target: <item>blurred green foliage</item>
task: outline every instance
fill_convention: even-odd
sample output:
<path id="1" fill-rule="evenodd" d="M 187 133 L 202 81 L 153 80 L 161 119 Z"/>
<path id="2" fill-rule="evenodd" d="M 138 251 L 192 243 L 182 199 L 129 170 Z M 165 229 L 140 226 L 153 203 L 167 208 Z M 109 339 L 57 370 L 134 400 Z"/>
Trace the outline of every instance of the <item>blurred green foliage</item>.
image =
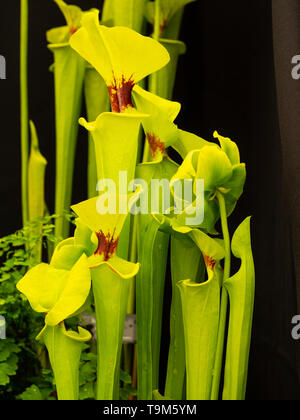
<path id="1" fill-rule="evenodd" d="M 35 339 L 42 327 L 44 322 L 43 315 L 30 310 L 26 297 L 19 293 L 15 284 L 23 277 L 30 265 L 30 256 L 35 244 L 40 241 L 40 237 L 34 237 L 32 232 L 37 232 L 36 225 L 42 225 L 43 255 L 43 260 L 48 261 L 48 250 L 54 248 L 58 241 L 54 234 L 54 216 L 48 216 L 27 224 L 25 228 L 11 235 L 0 239 L 0 315 L 4 317 L 6 322 L 6 339 L 0 341 L 0 400 L 56 400 L 55 383 L 45 347 L 39 344 Z M 95 392 L 97 365 L 97 356 L 93 352 L 93 343 L 84 346 L 80 364 L 80 400 L 95 399 Z M 121 399 L 128 400 L 130 395 L 136 395 L 136 390 L 131 387 L 131 379 L 130 375 L 122 371 L 120 379 L 121 383 Z M 72 329 L 73 319 L 68 321 L 68 327 Z M 70 221 L 73 222 L 74 216 L 70 215 Z M 74 325 L 78 325 L 78 320 L 75 320 Z"/>
<path id="2" fill-rule="evenodd" d="M 0 340 L 0 400 L 14 399 L 33 383 L 38 383 L 43 389 L 49 382 L 47 377 L 43 376 L 41 362 L 45 356 L 43 349 L 34 339 L 40 330 L 42 323 L 42 316 L 31 311 L 26 298 L 17 291 L 16 284 L 24 275 L 29 266 L 31 251 L 35 244 L 41 238 L 34 238 L 31 233 L 35 231 L 37 224 L 43 224 L 42 235 L 44 244 L 56 242 L 53 232 L 53 217 L 47 217 L 30 223 L 23 229 L 0 240 L 0 313 L 6 320 L 6 340 Z M 43 250 L 46 251 L 46 245 Z"/>

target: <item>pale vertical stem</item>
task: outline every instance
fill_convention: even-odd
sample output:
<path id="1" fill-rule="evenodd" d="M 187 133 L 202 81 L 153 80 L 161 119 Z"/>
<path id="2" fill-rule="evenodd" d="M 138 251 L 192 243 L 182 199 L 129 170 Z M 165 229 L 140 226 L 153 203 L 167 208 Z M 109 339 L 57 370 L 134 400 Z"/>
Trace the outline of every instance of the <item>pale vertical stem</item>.
<path id="1" fill-rule="evenodd" d="M 226 288 L 222 287 L 221 307 L 219 328 L 215 362 L 214 373 L 212 388 L 211 400 L 218 400 L 222 367 L 223 359 L 224 346 L 226 326 L 227 317 L 228 301 L 228 294 Z M 222 229 L 225 247 L 225 258 L 224 271 L 223 284 L 230 277 L 231 263 L 231 254 L 230 237 L 228 227 L 226 205 L 224 197 L 222 193 L 217 192 L 217 197 L 219 204 L 221 219 Z"/>
<path id="2" fill-rule="evenodd" d="M 28 166 L 29 144 L 29 128 L 28 105 L 28 0 L 21 0 L 20 7 L 21 5 L 20 22 L 20 92 L 21 134 L 21 177 L 22 199 L 22 208 L 23 224 L 25 225 L 28 220 Z"/>

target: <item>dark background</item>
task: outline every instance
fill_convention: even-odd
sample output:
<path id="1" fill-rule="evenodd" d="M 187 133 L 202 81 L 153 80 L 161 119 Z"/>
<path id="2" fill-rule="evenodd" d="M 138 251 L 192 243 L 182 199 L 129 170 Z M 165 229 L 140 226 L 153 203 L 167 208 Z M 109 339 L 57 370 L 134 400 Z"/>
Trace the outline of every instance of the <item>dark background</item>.
<path id="1" fill-rule="evenodd" d="M 178 122 L 180 127 L 211 140 L 214 129 L 238 142 L 242 159 L 247 163 L 248 177 L 245 193 L 230 221 L 231 231 L 248 215 L 253 215 L 252 236 L 257 278 L 256 302 L 247 399 L 279 400 L 300 398 L 299 374 L 300 345 L 291 339 L 291 318 L 298 313 L 296 294 L 297 285 L 295 272 L 297 265 L 294 257 L 289 192 L 293 187 L 287 180 L 283 167 L 289 168 L 288 151 L 283 155 L 282 151 L 284 143 L 280 131 L 273 48 L 273 30 L 279 22 L 272 23 L 272 5 L 278 4 L 280 17 L 280 0 L 202 0 L 187 6 L 180 39 L 187 43 L 187 54 L 180 61 L 174 99 L 180 101 L 183 106 Z M 1 99 L 0 104 L 1 143 L 0 162 L 0 236 L 6 235 L 21 227 L 20 196 L 19 84 L 18 79 L 19 55 L 19 1 L 6 2 L 1 9 L 0 22 L 0 53 L 7 59 L 7 80 L 0 80 Z M 45 31 L 65 23 L 55 3 L 50 0 L 30 0 L 30 50 L 29 59 L 30 117 L 36 123 L 42 152 L 49 162 L 47 173 L 47 204 L 53 212 L 55 157 L 55 136 L 52 74 L 47 70 L 52 62 L 51 54 L 46 48 Z M 80 129 L 75 177 L 74 203 L 86 198 L 86 133 Z M 72 1 L 86 9 L 99 6 L 100 0 L 76 0 Z M 291 55 L 300 54 L 300 37 L 295 45 L 299 47 Z M 293 89 L 300 91 L 300 82 L 293 81 Z M 285 4 L 292 4 L 295 0 L 285 0 Z M 288 29 L 289 25 L 285 20 L 282 25 Z M 289 72 L 291 57 L 287 57 Z"/>

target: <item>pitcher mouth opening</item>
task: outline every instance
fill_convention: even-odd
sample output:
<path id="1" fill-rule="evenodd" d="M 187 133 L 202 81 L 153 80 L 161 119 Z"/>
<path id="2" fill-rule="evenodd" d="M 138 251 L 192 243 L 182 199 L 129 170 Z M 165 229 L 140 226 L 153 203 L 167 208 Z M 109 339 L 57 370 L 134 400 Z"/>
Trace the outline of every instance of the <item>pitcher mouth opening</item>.
<path id="1" fill-rule="evenodd" d="M 98 246 L 96 252 L 95 250 L 95 255 L 98 255 L 103 256 L 105 262 L 109 261 L 112 257 L 112 256 L 116 254 L 119 240 L 119 237 L 115 238 L 115 234 L 116 230 L 115 229 L 112 235 L 110 233 L 106 234 L 101 230 L 96 234 L 96 235 L 98 239 Z"/>
<path id="2" fill-rule="evenodd" d="M 112 84 L 108 88 L 110 99 L 111 101 L 112 111 L 119 113 L 124 112 L 128 108 L 134 108 L 131 97 L 132 90 L 135 84 L 133 78 L 133 74 L 127 81 L 124 75 L 121 76 L 123 77 L 119 80 L 117 80 L 114 75 Z"/>
<path id="3" fill-rule="evenodd" d="M 214 271 L 215 266 L 217 261 L 212 258 L 203 254 L 203 256 L 205 263 L 206 267 L 210 269 L 212 271 Z"/>
<path id="4" fill-rule="evenodd" d="M 146 135 L 149 145 L 151 153 L 151 157 L 154 159 L 159 153 L 162 154 L 166 153 L 165 152 L 165 144 L 162 142 L 160 140 L 155 134 L 147 133 Z"/>

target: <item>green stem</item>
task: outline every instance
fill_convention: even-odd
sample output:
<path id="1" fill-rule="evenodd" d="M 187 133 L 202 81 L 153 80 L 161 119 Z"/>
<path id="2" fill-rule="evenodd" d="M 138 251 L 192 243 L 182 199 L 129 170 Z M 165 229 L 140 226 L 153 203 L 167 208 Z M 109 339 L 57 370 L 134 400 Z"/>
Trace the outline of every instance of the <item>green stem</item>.
<path id="1" fill-rule="evenodd" d="M 231 265 L 231 252 L 230 237 L 228 228 L 227 215 L 226 205 L 224 197 L 222 193 L 218 192 L 217 191 L 217 196 L 219 203 L 221 218 L 222 229 L 225 247 L 225 255 L 224 276 L 224 282 L 230 277 Z"/>
<path id="2" fill-rule="evenodd" d="M 23 224 L 25 225 L 28 220 L 28 165 L 29 143 L 29 128 L 28 105 L 28 0 L 21 0 L 20 30 L 20 95 L 21 129 L 21 163 L 22 167 L 21 174 L 22 196 L 22 208 Z"/>
<path id="3" fill-rule="evenodd" d="M 222 287 L 221 307 L 219 328 L 214 371 L 214 376 L 213 380 L 212 389 L 211 400 L 218 400 L 222 367 L 223 359 L 224 346 L 226 326 L 227 317 L 228 301 L 228 293 L 225 287 Z M 223 284 L 230 277 L 231 263 L 231 254 L 230 237 L 228 227 L 226 205 L 225 200 L 223 194 L 218 191 L 216 195 L 219 203 L 223 236 L 224 240 L 225 248 L 225 258 L 224 271 Z"/>

